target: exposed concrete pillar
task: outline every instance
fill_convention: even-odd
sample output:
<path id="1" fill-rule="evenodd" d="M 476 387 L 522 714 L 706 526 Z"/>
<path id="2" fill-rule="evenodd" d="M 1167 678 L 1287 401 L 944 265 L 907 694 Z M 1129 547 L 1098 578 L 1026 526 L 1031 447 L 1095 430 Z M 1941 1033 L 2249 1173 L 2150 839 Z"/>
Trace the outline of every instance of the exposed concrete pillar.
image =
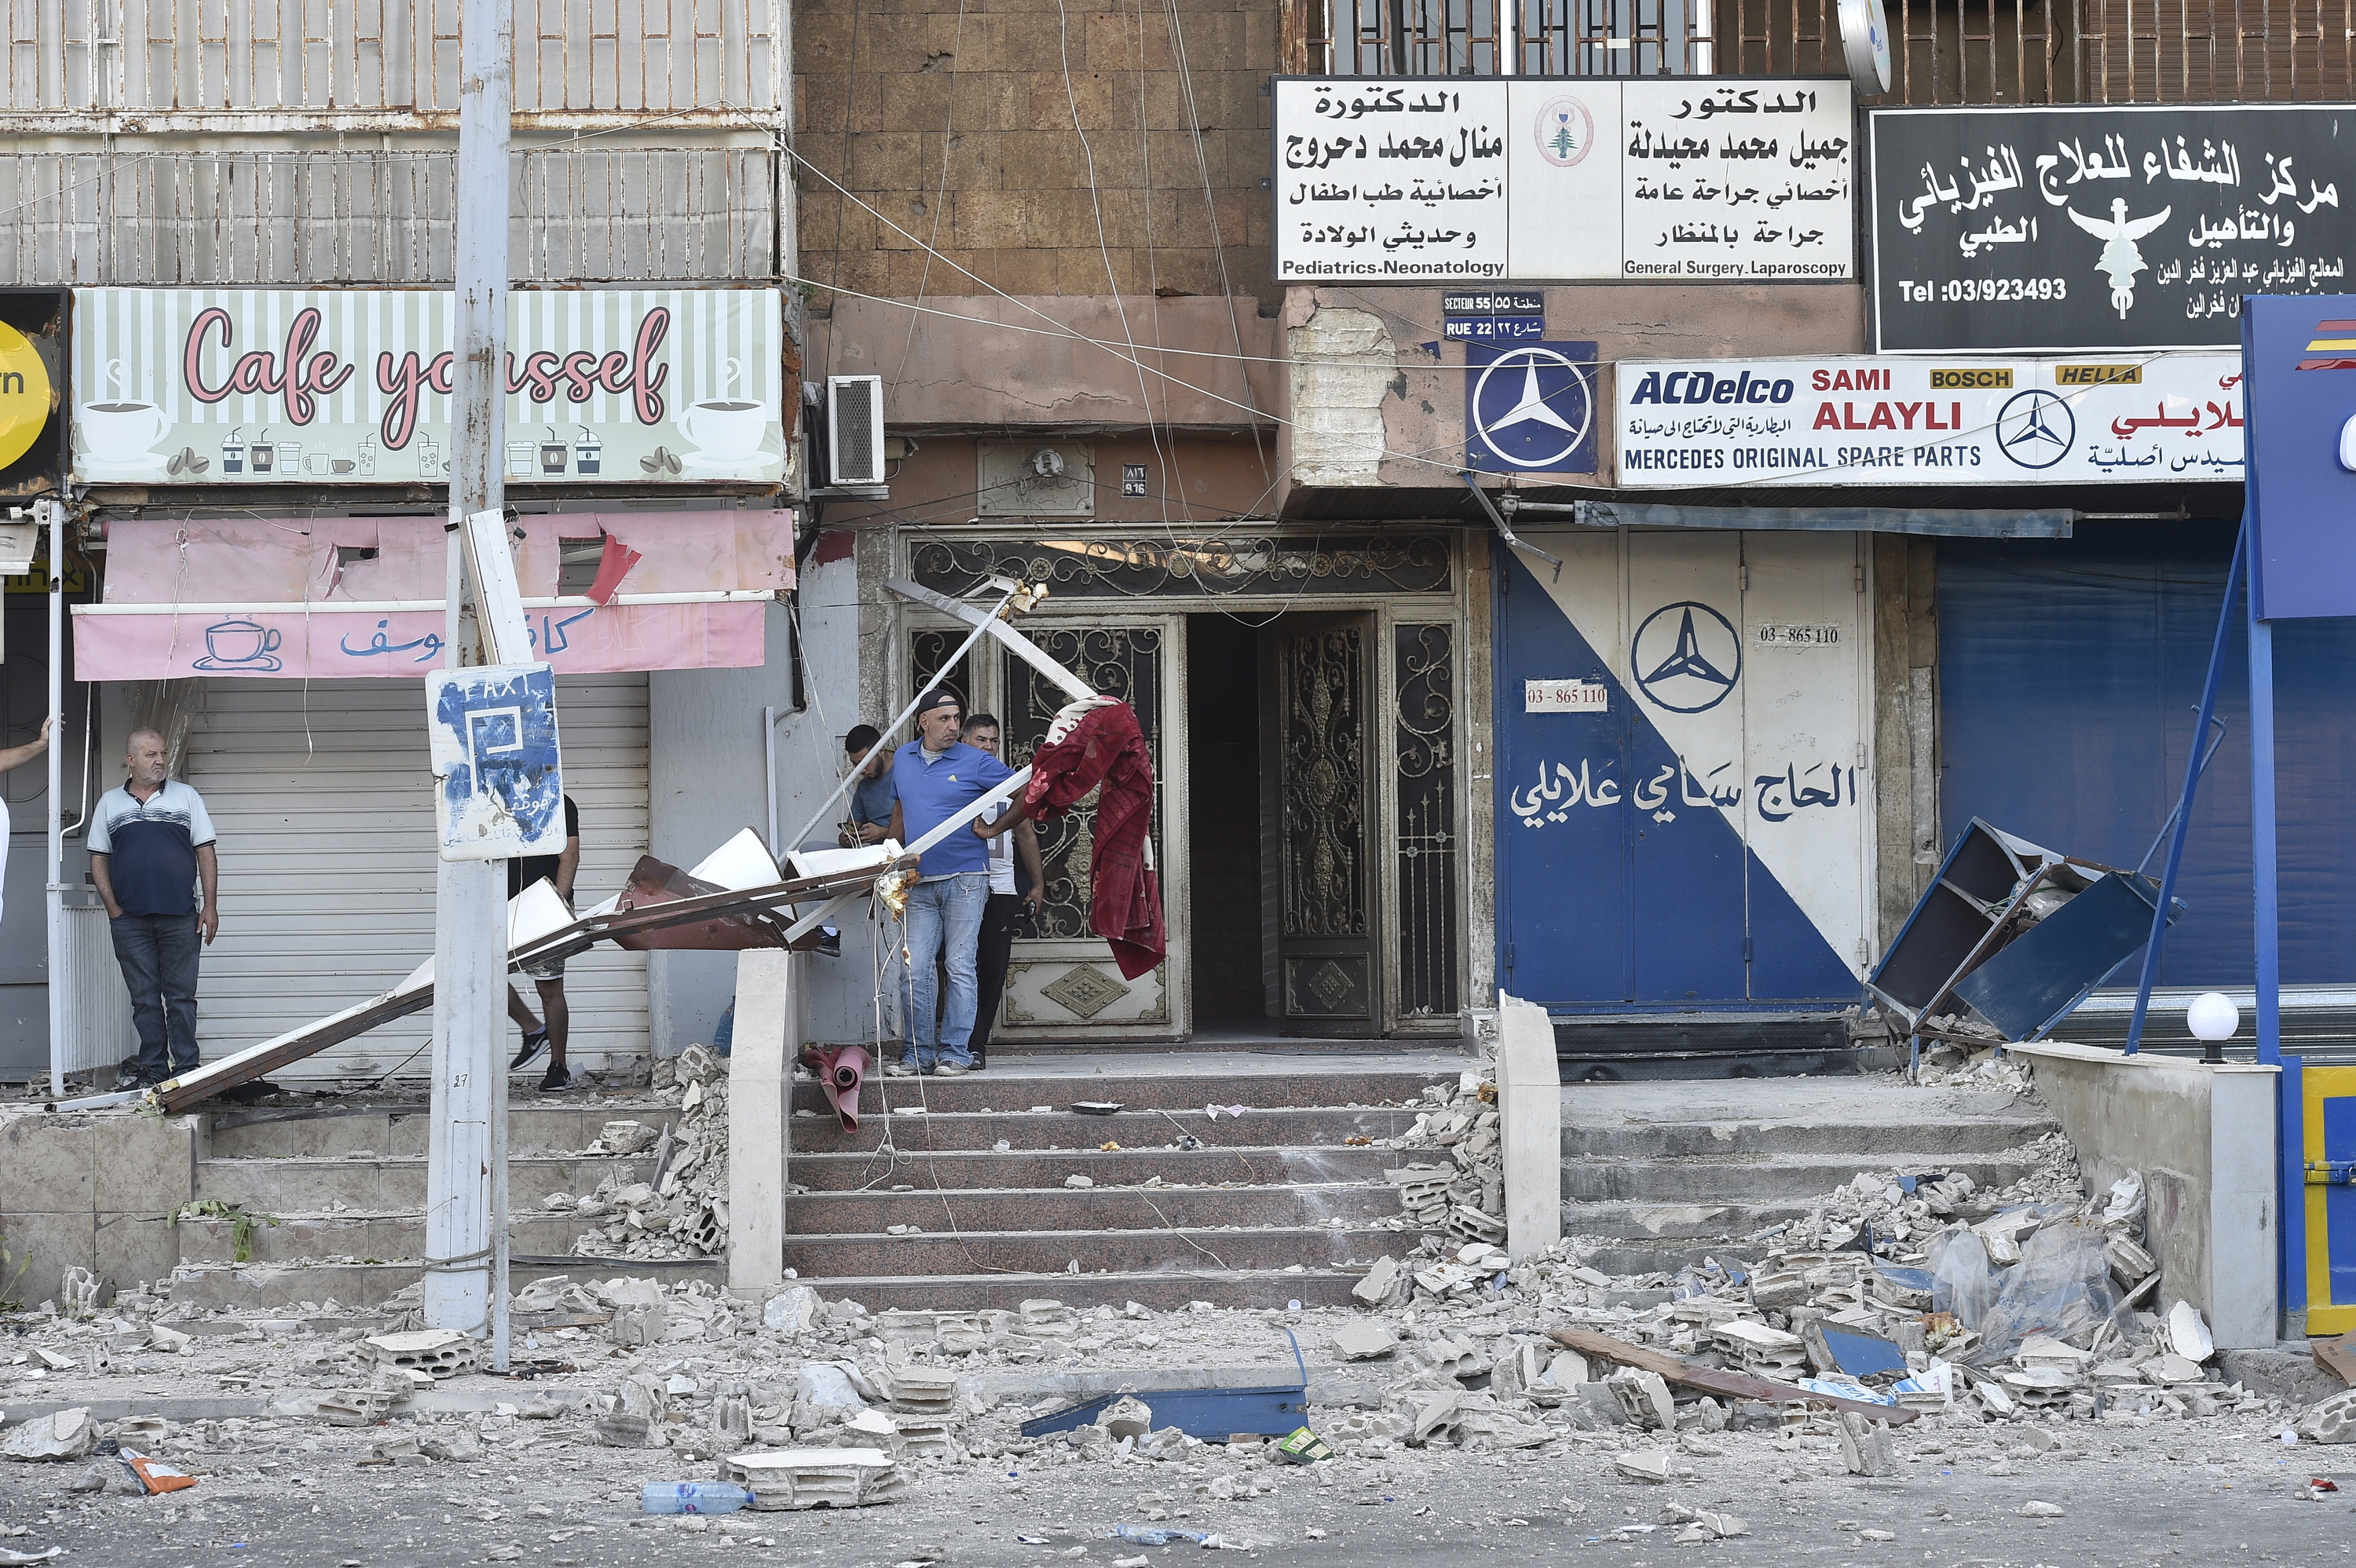
<path id="1" fill-rule="evenodd" d="M 1561 1237 L 1561 1095 L 1556 1045 L 1550 1019 L 1542 1007 L 1500 993 L 1497 1079 L 1508 1252 L 1516 1261 L 1550 1246 Z"/>
<path id="2" fill-rule="evenodd" d="M 748 1293 L 774 1288 L 784 1281 L 783 1247 L 791 1070 L 800 1048 L 791 982 L 795 955 L 783 949 L 765 948 L 742 951 L 737 956 L 734 1024 L 729 1077 L 729 1226 L 728 1285 L 733 1292 Z"/>

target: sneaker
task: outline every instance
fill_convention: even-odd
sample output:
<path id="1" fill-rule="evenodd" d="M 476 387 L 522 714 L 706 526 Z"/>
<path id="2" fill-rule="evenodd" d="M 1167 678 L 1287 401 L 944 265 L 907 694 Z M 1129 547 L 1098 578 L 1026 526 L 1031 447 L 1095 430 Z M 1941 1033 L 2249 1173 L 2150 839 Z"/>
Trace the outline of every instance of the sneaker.
<path id="1" fill-rule="evenodd" d="M 899 1078 L 917 1075 L 918 1069 L 912 1063 L 902 1060 L 894 1060 L 886 1064 L 884 1071 L 886 1076 Z"/>
<path id="2" fill-rule="evenodd" d="M 971 1070 L 969 1065 L 945 1061 L 938 1063 L 934 1070 L 937 1076 L 958 1076 L 963 1075 Z"/>
<path id="3" fill-rule="evenodd" d="M 572 1075 L 565 1067 L 552 1065 L 539 1085 L 540 1090 L 544 1093 L 562 1092 L 573 1086 Z"/>
<path id="4" fill-rule="evenodd" d="M 841 942 L 839 929 L 822 927 L 819 940 L 814 950 L 824 956 L 838 957 L 841 956 Z"/>
<path id="5" fill-rule="evenodd" d="M 521 1070 L 538 1056 L 548 1044 L 550 1032 L 544 1028 L 525 1033 L 519 1051 L 510 1062 L 509 1072 Z"/>

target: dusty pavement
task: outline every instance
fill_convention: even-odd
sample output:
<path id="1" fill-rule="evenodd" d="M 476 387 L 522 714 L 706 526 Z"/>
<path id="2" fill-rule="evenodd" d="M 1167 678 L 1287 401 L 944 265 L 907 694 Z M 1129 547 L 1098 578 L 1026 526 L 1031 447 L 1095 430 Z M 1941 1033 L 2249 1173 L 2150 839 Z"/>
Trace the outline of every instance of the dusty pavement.
<path id="1" fill-rule="evenodd" d="M 2351 1502 L 2294 1499 L 2313 1458 L 2219 1422 L 2174 1425 L 2159 1442 L 2094 1433 L 2082 1457 L 2004 1462 L 1994 1442 L 1900 1441 L 1904 1474 L 1878 1481 L 1826 1473 L 1823 1450 L 1781 1451 L 1771 1438 L 1728 1435 L 1725 1458 L 1690 1458 L 1696 1477 L 1665 1486 L 1618 1480 L 1594 1454 L 1420 1456 L 1393 1464 L 1335 1461 L 1312 1470 L 1213 1457 L 1181 1465 L 1062 1466 L 1019 1460 L 917 1478 L 906 1501 L 846 1513 L 744 1513 L 685 1520 L 639 1516 L 635 1482 L 669 1467 L 618 1466 L 595 1455 L 441 1467 L 384 1478 L 353 1467 L 365 1438 L 296 1438 L 279 1457 L 217 1471 L 190 1492 L 151 1498 L 67 1494 L 64 1469 L 0 1474 L 0 1515 L 16 1552 L 64 1548 L 63 1561 L 145 1568 L 209 1562 L 342 1567 L 521 1561 L 564 1567 L 659 1563 L 704 1552 L 751 1552 L 765 1561 L 863 1565 L 920 1561 L 982 1564 L 1183 1559 L 1199 1547 L 1141 1548 L 1110 1538 L 1111 1527 L 1162 1507 L 1178 1523 L 1255 1544 L 1260 1561 L 1323 1564 L 1423 1563 L 1485 1553 L 1545 1560 L 1583 1550 L 1619 1563 L 2041 1564 L 2094 1568 L 2167 1561 L 2327 1563 L 2349 1554 Z M 1622 1541 L 1596 1539 L 1627 1525 L 1655 1523 L 1665 1506 L 1734 1510 L 1750 1521 L 1747 1537 L 1672 1547 L 1665 1527 Z M 1214 1504 L 1194 1491 L 1219 1476 L 1251 1481 L 1264 1495 Z M 2060 1506 L 2060 1519 L 2023 1519 L 2016 1510 L 2034 1500 Z"/>
<path id="2" fill-rule="evenodd" d="M 205 1563 L 376 1568 L 512 1561 L 569 1568 L 667 1562 L 722 1552 L 779 1563 L 1004 1564 L 1180 1561 L 1201 1549 L 1188 1542 L 1151 1550 L 1110 1538 L 1113 1527 L 1162 1512 L 1171 1525 L 1213 1531 L 1263 1562 L 1337 1565 L 1445 1561 L 1488 1553 L 1545 1561 L 1584 1551 L 1607 1563 L 1912 1564 L 2107 1568 L 2173 1561 L 2321 1563 L 2349 1557 L 2356 1471 L 2338 1448 L 2283 1445 L 2266 1425 L 2230 1418 L 2036 1427 L 1925 1421 L 1894 1433 L 1898 1473 L 1875 1480 L 1847 1475 L 1836 1438 L 1734 1432 L 1679 1437 L 1671 1483 L 1633 1482 L 1615 1473 L 1619 1439 L 1601 1435 L 1511 1453 L 1410 1449 L 1300 1467 L 1205 1444 L 1170 1460 L 1088 1457 L 1055 1438 L 993 1460 L 908 1462 L 905 1499 L 853 1511 L 749 1512 L 688 1520 L 640 1516 L 639 1485 L 713 1473 L 674 1451 L 631 1451 L 535 1436 L 534 1424 L 494 1415 L 480 1421 L 481 1458 L 391 1467 L 360 1466 L 384 1430 L 286 1422 L 245 1435 L 238 1454 L 180 1458 L 201 1477 L 194 1489 L 156 1497 L 70 1492 L 81 1463 L 0 1467 L 0 1550 L 64 1552 L 59 1562 L 152 1568 Z M 1692 1545 L 1672 1545 L 1677 1510 L 1737 1514 L 1749 1533 Z M 465 1374 L 443 1385 L 455 1395 L 513 1386 Z M 2296 1495 L 2319 1476 L 2349 1489 L 2311 1499 Z M 2053 1504 L 2060 1517 L 2023 1517 L 2029 1503 Z"/>

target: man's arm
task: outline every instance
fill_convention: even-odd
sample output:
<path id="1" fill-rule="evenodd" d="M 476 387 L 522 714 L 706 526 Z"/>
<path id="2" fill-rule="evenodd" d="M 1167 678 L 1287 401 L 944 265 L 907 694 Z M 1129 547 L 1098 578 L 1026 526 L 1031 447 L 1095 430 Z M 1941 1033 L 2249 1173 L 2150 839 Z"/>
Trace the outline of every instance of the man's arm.
<path id="1" fill-rule="evenodd" d="M 118 918 L 123 912 L 112 887 L 110 867 L 111 855 L 94 851 L 90 858 L 91 877 L 110 918 Z"/>
<path id="2" fill-rule="evenodd" d="M 53 720 L 51 717 L 44 716 L 39 733 L 35 741 L 17 746 L 0 750 L 0 772 L 10 771 L 41 754 L 48 749 Z"/>
<path id="3" fill-rule="evenodd" d="M 569 906 L 572 901 L 580 857 L 580 839 L 576 835 L 568 837 L 561 854 L 554 881 L 556 891 Z"/>
<path id="4" fill-rule="evenodd" d="M 1028 820 L 1028 801 L 1019 793 L 1008 811 L 992 822 L 976 818 L 972 825 L 974 833 L 985 839 L 993 838 Z"/>
<path id="5" fill-rule="evenodd" d="M 902 803 L 895 799 L 893 808 L 888 829 L 885 836 L 894 842 L 905 844 L 904 830 L 904 815 Z"/>
<path id="6" fill-rule="evenodd" d="M 205 944 L 212 944 L 220 926 L 217 859 L 214 843 L 208 843 L 195 847 L 204 902 L 199 925 Z"/>
<path id="7" fill-rule="evenodd" d="M 1030 881 L 1030 887 L 1023 896 L 1023 901 L 1030 905 L 1034 914 L 1044 906 L 1044 870 L 1035 828 L 1027 821 L 1021 825 L 1015 837 L 1015 851 L 1021 866 Z"/>

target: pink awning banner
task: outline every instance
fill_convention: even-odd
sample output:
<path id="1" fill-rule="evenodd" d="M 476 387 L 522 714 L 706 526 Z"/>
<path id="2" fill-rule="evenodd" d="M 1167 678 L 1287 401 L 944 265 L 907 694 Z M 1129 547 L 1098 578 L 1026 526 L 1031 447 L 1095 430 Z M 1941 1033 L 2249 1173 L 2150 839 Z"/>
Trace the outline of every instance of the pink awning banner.
<path id="1" fill-rule="evenodd" d="M 74 608 L 76 679 L 129 680 L 204 676 L 254 677 L 419 677 L 442 663 L 444 528 L 439 517 L 114 521 L 109 528 L 103 602 Z M 533 514 L 518 519 L 517 569 L 536 654 L 563 674 L 760 666 L 764 661 L 766 603 L 793 582 L 793 513 L 766 511 Z M 606 603 L 558 590 L 567 568 L 593 571 L 600 560 L 627 562 Z"/>

